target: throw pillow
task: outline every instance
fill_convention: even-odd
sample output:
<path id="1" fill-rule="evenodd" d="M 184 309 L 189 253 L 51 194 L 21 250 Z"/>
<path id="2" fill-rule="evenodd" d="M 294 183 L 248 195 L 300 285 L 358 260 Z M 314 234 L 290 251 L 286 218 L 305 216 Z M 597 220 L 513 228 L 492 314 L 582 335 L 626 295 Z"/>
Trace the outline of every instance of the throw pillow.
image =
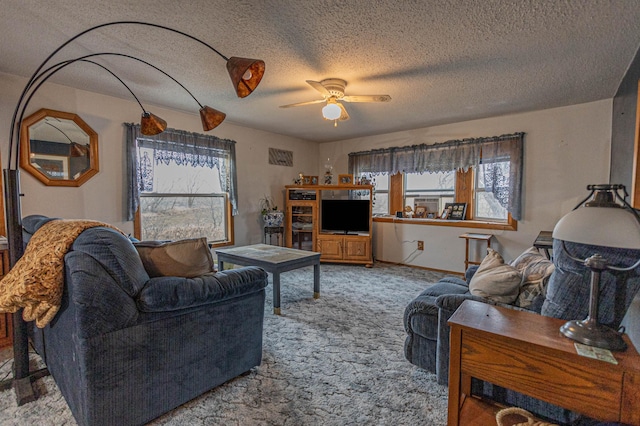
<path id="1" fill-rule="evenodd" d="M 518 297 L 515 303 L 519 307 L 530 308 L 536 298 L 540 297 L 544 298 L 546 295 L 546 288 L 549 278 L 556 268 L 553 263 L 539 252 L 537 248 L 531 247 L 512 262 L 511 265 L 520 271 L 523 276 L 523 280 Z"/>
<path id="2" fill-rule="evenodd" d="M 501 255 L 493 249 L 488 248 L 486 257 L 484 258 L 469 284 L 469 289 L 471 294 L 489 299 L 496 302 L 511 304 L 516 300 L 522 280 L 522 274 L 517 269 L 510 265 L 505 263 Z"/>
<path id="3" fill-rule="evenodd" d="M 150 277 L 171 276 L 184 277 L 191 278 L 215 271 L 213 258 L 205 237 L 201 238 L 188 239 L 169 242 L 149 241 L 134 243 L 144 266 Z"/>

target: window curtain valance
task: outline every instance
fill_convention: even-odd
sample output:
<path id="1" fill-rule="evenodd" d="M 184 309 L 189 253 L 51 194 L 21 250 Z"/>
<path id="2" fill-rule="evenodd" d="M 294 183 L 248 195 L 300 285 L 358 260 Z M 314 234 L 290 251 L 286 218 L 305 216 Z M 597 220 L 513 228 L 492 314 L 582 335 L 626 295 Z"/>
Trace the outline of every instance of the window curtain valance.
<path id="1" fill-rule="evenodd" d="M 235 141 L 176 129 L 167 129 L 163 132 L 154 136 L 141 135 L 139 124 L 125 123 L 126 129 L 126 145 L 128 193 L 127 202 L 127 220 L 133 220 L 139 205 L 140 192 L 148 180 L 143 177 L 144 159 L 139 158 L 138 148 L 151 148 L 155 151 L 153 160 L 156 164 L 161 162 L 168 164 L 172 161 L 179 165 L 199 166 L 212 168 L 218 167 L 222 185 L 222 190 L 228 193 L 232 208 L 232 214 L 237 215 L 237 181 L 236 172 Z"/>
<path id="2" fill-rule="evenodd" d="M 403 147 L 395 147 L 350 153 L 348 167 L 350 172 L 355 176 L 365 173 L 374 175 L 382 173 L 394 174 L 400 172 L 404 173 L 445 172 L 455 170 L 464 170 L 482 164 L 486 165 L 509 160 L 509 169 L 508 184 L 505 188 L 506 178 L 498 167 L 489 167 L 490 173 L 485 173 L 485 190 L 494 194 L 498 200 L 511 214 L 514 219 L 520 220 L 522 207 L 521 199 L 523 159 L 523 146 L 524 132 L 498 136 L 455 140 L 433 144 L 422 144 Z"/>

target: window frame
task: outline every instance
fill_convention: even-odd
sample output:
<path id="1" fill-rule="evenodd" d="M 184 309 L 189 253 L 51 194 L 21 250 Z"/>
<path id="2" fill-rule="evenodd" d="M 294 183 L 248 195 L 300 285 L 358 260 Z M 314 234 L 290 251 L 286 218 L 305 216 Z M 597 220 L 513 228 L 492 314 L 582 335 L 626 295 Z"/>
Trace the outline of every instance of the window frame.
<path id="1" fill-rule="evenodd" d="M 477 200 L 477 194 L 480 192 L 485 193 L 487 192 L 485 188 L 480 189 L 478 186 L 479 173 L 473 170 L 473 176 L 472 180 L 473 184 L 473 190 L 474 200 Z M 496 219 L 481 217 L 479 217 L 479 220 L 484 220 L 492 222 L 501 223 L 507 222 L 511 214 L 507 211 L 507 219 Z M 474 202 L 473 209 L 473 215 L 477 215 L 476 207 L 478 206 Z M 503 162 L 509 162 L 509 158 L 505 158 Z M 482 166 L 482 161 L 479 165 Z"/>
<path id="2" fill-rule="evenodd" d="M 230 199 L 230 194 L 226 192 L 198 193 L 170 192 L 147 192 L 140 190 L 139 195 L 140 199 L 148 197 L 151 198 L 179 198 L 200 197 L 211 198 L 224 197 L 224 210 L 226 229 L 225 228 L 226 239 L 222 241 L 218 241 L 214 242 L 207 239 L 207 242 L 210 248 L 216 248 L 234 245 L 234 225 L 232 211 L 232 205 Z M 143 239 L 142 233 L 142 229 L 144 225 L 141 210 L 142 203 L 140 203 L 134 215 L 134 237 L 141 240 Z M 193 168 L 200 166 L 192 166 L 186 165 Z"/>
<path id="3" fill-rule="evenodd" d="M 403 173 L 403 206 L 412 206 L 407 200 L 407 198 L 412 198 L 429 197 L 429 194 L 413 195 L 416 193 L 421 192 L 445 192 L 450 190 L 445 191 L 441 190 L 414 189 L 408 190 L 407 185 L 409 175 L 417 174 L 419 173 Z M 455 182 L 458 176 L 454 174 L 454 184 L 450 191 L 453 193 L 453 198 L 452 202 L 455 201 Z M 449 196 L 437 195 L 438 198 L 452 198 Z M 438 204 L 442 204 L 442 200 L 440 200 Z M 426 172 L 422 175 L 429 173 L 430 172 Z M 432 197 L 436 197 L 433 194 Z M 447 173 L 452 173 L 450 172 L 444 172 Z"/>
<path id="4" fill-rule="evenodd" d="M 232 207 L 228 193 L 225 193 L 225 214 L 227 218 L 227 241 L 215 243 L 211 242 L 207 242 L 210 248 L 216 248 L 234 245 L 235 236 L 234 227 L 234 217 L 232 214 Z M 139 207 L 135 212 L 134 223 L 134 237 L 138 239 L 142 239 L 142 215 Z M 162 194 L 150 193 L 145 193 L 144 196 L 141 192 L 140 197 L 149 196 L 162 196 Z M 169 196 L 194 196 L 194 194 L 165 194 Z M 200 194 L 197 196 L 209 196 L 213 194 Z"/>
<path id="5" fill-rule="evenodd" d="M 508 217 L 506 221 L 477 220 L 474 216 L 475 208 L 475 186 L 474 171 L 472 167 L 465 171 L 457 171 L 455 182 L 455 202 L 459 203 L 463 202 L 467 203 L 467 218 L 463 221 L 452 221 L 437 219 L 413 218 L 396 218 L 393 212 L 404 210 L 404 176 L 401 172 L 389 176 L 389 216 L 385 217 L 374 217 L 374 222 L 394 222 L 436 226 L 441 226 L 475 228 L 486 229 L 509 230 L 516 231 L 518 222 L 508 212 Z"/>

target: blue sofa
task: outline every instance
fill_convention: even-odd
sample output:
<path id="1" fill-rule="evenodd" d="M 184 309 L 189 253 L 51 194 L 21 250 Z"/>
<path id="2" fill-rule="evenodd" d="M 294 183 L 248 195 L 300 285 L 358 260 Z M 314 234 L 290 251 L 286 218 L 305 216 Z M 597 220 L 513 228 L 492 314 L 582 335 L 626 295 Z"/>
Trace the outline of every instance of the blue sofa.
<path id="1" fill-rule="evenodd" d="M 268 274 L 260 268 L 250 267 L 209 274 L 194 278 L 164 277 L 149 278 L 134 246 L 126 236 L 106 227 L 94 227 L 79 234 L 65 258 L 65 284 L 61 310 L 44 329 L 33 328 L 33 339 L 37 352 L 41 355 L 79 425 L 134 425 L 143 424 L 225 382 L 261 364 L 265 290 Z M 28 216 L 23 221 L 25 241 L 41 226 L 52 219 L 42 216 Z"/>
<path id="2" fill-rule="evenodd" d="M 466 271 L 465 278 L 447 277 L 428 287 L 405 308 L 404 324 L 407 335 L 405 342 L 405 356 L 411 363 L 436 374 L 438 383 L 446 385 L 448 381 L 449 361 L 449 327 L 447 322 L 464 300 L 475 300 L 507 307 L 511 309 L 528 310 L 542 315 L 569 320 L 587 318 L 589 304 L 590 270 L 570 258 L 559 240 L 553 240 L 553 262 L 556 268 L 549 278 L 545 295 L 540 296 L 526 309 L 517 306 L 495 302 L 470 294 L 469 283 L 478 266 L 472 266 Z M 640 287 L 640 267 L 628 272 L 603 272 L 601 278 L 598 322 L 617 329 Z M 473 392 L 504 404 L 521 407 L 547 419 L 562 423 L 571 423 L 580 420 L 576 414 L 533 398 L 474 379 Z M 598 252 L 614 266 L 632 266 L 640 257 L 640 250 L 616 249 L 570 243 L 566 243 L 567 250 L 576 257 L 584 259 Z"/>

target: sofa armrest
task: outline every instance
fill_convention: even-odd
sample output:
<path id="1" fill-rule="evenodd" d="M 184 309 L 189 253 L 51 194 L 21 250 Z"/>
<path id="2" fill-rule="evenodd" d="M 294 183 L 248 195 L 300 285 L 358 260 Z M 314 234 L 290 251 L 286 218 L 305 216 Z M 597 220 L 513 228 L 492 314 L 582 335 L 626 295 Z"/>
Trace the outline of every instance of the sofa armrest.
<path id="1" fill-rule="evenodd" d="M 466 300 L 473 300 L 485 303 L 492 303 L 492 302 L 484 298 L 470 294 L 469 292 L 464 294 L 452 294 L 442 295 L 436 298 L 435 303 L 438 308 L 453 312 Z"/>
<path id="2" fill-rule="evenodd" d="M 477 296 L 467 293 L 469 294 L 459 294 L 443 295 L 436 298 L 436 305 L 439 309 L 443 309 L 452 313 L 466 300 L 473 300 L 492 305 L 494 305 L 520 311 L 532 312 L 537 313 L 528 309 L 513 305 L 492 301 L 492 300 Z"/>
<path id="3" fill-rule="evenodd" d="M 136 303 L 140 311 L 147 312 L 163 312 L 180 310 L 218 302 L 242 296 L 263 290 L 268 284 L 268 275 L 263 269 L 256 267 L 246 267 L 237 269 L 207 274 L 194 278 L 172 277 L 158 277 L 150 279 L 141 290 L 136 299 Z"/>
<path id="4" fill-rule="evenodd" d="M 469 267 L 468 268 L 465 272 L 465 279 L 467 283 L 467 285 L 469 284 L 473 276 L 477 271 L 480 265 L 473 265 Z"/>

